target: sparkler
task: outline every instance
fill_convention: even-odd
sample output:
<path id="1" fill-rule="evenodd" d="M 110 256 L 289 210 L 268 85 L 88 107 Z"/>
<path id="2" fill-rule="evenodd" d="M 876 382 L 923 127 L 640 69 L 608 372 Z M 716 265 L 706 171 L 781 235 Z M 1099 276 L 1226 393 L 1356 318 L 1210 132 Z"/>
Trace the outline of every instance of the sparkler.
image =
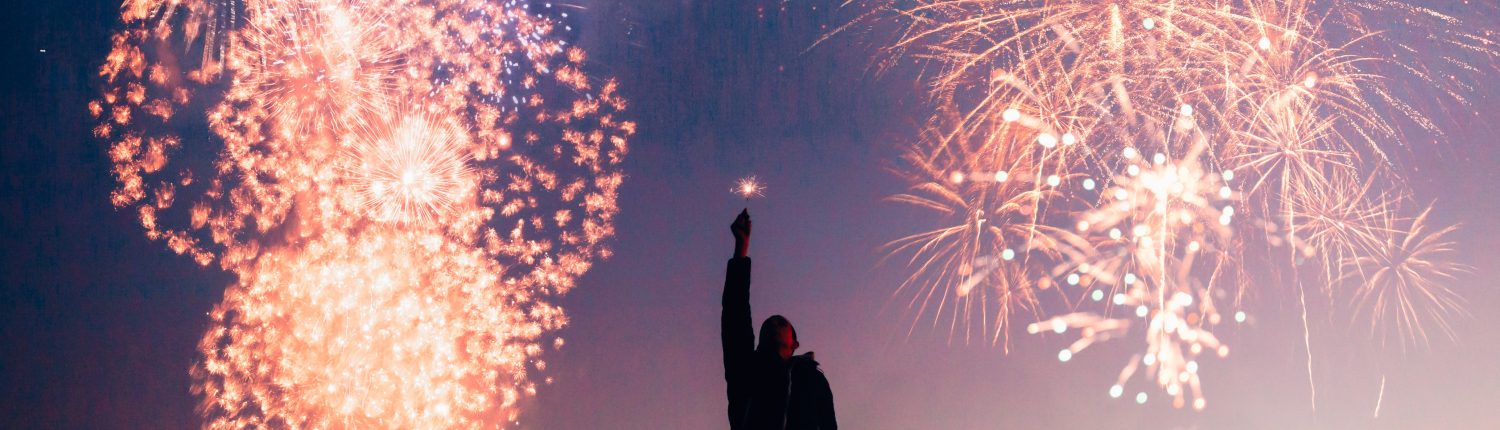
<path id="1" fill-rule="evenodd" d="M 765 188 L 763 184 L 759 182 L 758 178 L 754 175 L 737 180 L 735 185 L 730 191 L 742 197 L 748 201 L 750 198 L 763 197 Z"/>
<path id="2" fill-rule="evenodd" d="M 214 324 L 200 344 L 201 361 L 191 368 L 206 427 L 468 428 L 502 426 L 515 420 L 524 401 L 536 392 L 545 349 L 563 345 L 556 333 L 568 319 L 550 300 L 569 291 L 595 260 L 609 257 L 621 163 L 636 125 L 619 117 L 627 106 L 614 83 L 583 74 L 584 53 L 557 36 L 559 12 L 528 2 L 284 0 L 131 0 L 121 9 L 124 23 L 100 72 L 107 90 L 88 107 L 99 120 L 94 134 L 111 142 L 109 153 L 119 185 L 111 200 L 136 212 L 148 236 L 204 265 L 216 263 L 240 278 L 210 315 Z"/>
<path id="3" fill-rule="evenodd" d="M 912 272 L 896 293 L 909 295 L 919 321 L 930 313 L 934 326 L 946 315 L 949 335 L 986 333 L 1009 349 L 1008 322 L 1020 309 L 1041 321 L 1027 326 L 1030 333 L 1079 331 L 1079 340 L 1058 355 L 1063 362 L 1095 342 L 1144 334 L 1147 351 L 1130 361 L 1109 394 L 1120 398 L 1131 375 L 1143 374 L 1181 406 L 1206 407 L 1196 371 L 1201 352 L 1229 353 L 1211 329 L 1220 322 L 1220 301 L 1239 308 L 1247 295 L 1281 293 L 1250 285 L 1248 262 L 1267 261 L 1272 276 L 1294 279 L 1307 322 L 1299 258 L 1322 263 L 1317 271 L 1330 294 L 1352 290 L 1360 314 L 1408 342 L 1425 341 L 1428 325 L 1448 331 L 1442 316 L 1457 314 L 1457 294 L 1444 285 L 1462 270 L 1448 261 L 1447 229 L 1425 227 L 1426 213 L 1407 225 L 1389 221 L 1410 203 L 1398 164 L 1401 147 L 1382 143 L 1410 141 L 1410 128 L 1441 137 L 1440 121 L 1418 105 L 1467 105 L 1474 86 L 1466 76 L 1496 70 L 1500 33 L 1469 24 L 1462 15 L 1493 12 L 1494 6 L 1467 5 L 1484 10 L 1450 14 L 1404 2 L 1219 1 L 1140 1 L 923 0 L 888 4 L 870 16 L 895 16 L 904 29 L 888 48 L 890 58 L 919 60 L 936 109 L 921 141 L 911 146 L 896 169 L 912 186 L 890 200 L 930 210 L 940 227 L 893 240 L 886 249 L 893 255 L 907 255 Z M 1040 293 L 1050 290 L 1071 310 L 1049 318 Z M 1248 258 L 1247 251 L 1264 249 L 1268 256 Z M 1311 381 L 1311 336 L 1306 337 Z"/>

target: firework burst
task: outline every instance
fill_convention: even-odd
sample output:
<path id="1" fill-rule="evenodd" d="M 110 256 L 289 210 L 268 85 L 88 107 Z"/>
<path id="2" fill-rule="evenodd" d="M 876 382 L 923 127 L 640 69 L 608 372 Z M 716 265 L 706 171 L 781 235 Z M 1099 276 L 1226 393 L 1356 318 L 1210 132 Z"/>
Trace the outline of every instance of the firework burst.
<path id="1" fill-rule="evenodd" d="M 1425 215 L 1403 226 L 1381 221 L 1409 206 L 1398 160 L 1412 132 L 1442 136 L 1437 117 L 1419 105 L 1467 106 L 1476 72 L 1496 70 L 1500 36 L 1458 16 L 1404 2 L 1218 1 L 1135 1 L 925 0 L 884 4 L 865 17 L 891 16 L 903 29 L 887 48 L 890 59 L 917 60 L 936 108 L 921 142 L 911 146 L 895 169 L 912 187 L 891 200 L 929 210 L 940 219 L 937 228 L 898 238 L 887 247 L 892 255 L 907 255 L 912 272 L 897 292 L 910 295 L 919 320 L 946 321 L 950 334 L 988 333 L 998 343 L 1018 308 L 1035 316 L 1030 333 L 1078 331 L 1081 337 L 1058 357 L 1064 361 L 1097 341 L 1144 334 L 1147 352 L 1130 361 L 1110 395 L 1120 397 L 1130 376 L 1142 374 L 1172 397 L 1175 407 L 1205 408 L 1195 358 L 1204 351 L 1229 352 L 1212 332 L 1221 302 L 1243 307 L 1246 296 L 1292 293 L 1306 306 L 1298 260 L 1322 262 L 1317 272 L 1330 295 L 1349 284 L 1362 315 L 1408 342 L 1426 339 L 1424 327 L 1448 328 L 1440 317 L 1457 313 L 1456 295 L 1445 286 L 1461 270 L 1432 257 L 1447 255 L 1446 229 L 1425 228 Z M 1300 280 L 1292 292 L 1250 287 L 1249 262 L 1268 262 L 1266 276 Z M 1054 288 L 1068 312 L 1049 319 L 1038 292 Z M 1393 32 L 1381 26 L 1385 22 L 1409 23 Z M 1442 37 L 1410 36 L 1417 27 Z"/>
<path id="2" fill-rule="evenodd" d="M 514 421 L 524 401 L 537 390 L 532 374 L 546 369 L 541 352 L 563 343 L 554 335 L 568 320 L 549 300 L 568 291 L 595 260 L 608 257 L 622 160 L 636 125 L 618 117 L 626 107 L 613 82 L 592 79 L 581 70 L 586 55 L 557 36 L 561 14 L 527 2 L 402 1 L 373 3 L 336 0 L 128 1 L 121 16 L 125 22 L 100 73 L 107 91 L 89 107 L 99 121 L 94 134 L 108 141 L 118 187 L 111 200 L 136 212 L 148 236 L 204 265 L 216 263 L 240 278 L 210 315 L 214 324 L 199 346 L 203 359 L 192 368 L 207 428 L 328 427 L 454 428 L 493 427 Z"/>
<path id="3" fill-rule="evenodd" d="M 357 137 L 344 158 L 347 165 L 341 167 L 350 183 L 363 197 L 361 203 L 368 217 L 382 221 L 415 223 L 443 219 L 466 196 L 473 197 L 478 178 L 468 166 L 469 160 L 463 149 L 467 133 L 449 121 L 412 115 L 399 115 L 393 123 Z"/>
<path id="4" fill-rule="evenodd" d="M 1452 340 L 1455 335 L 1448 318 L 1464 315 L 1461 296 L 1449 286 L 1461 275 L 1469 271 L 1470 267 L 1454 261 L 1456 243 L 1446 237 L 1456 231 L 1455 226 L 1437 227 L 1428 225 L 1429 207 L 1413 219 L 1402 220 L 1385 213 L 1377 222 L 1372 251 L 1367 253 L 1352 255 L 1342 260 L 1348 269 L 1342 281 L 1353 281 L 1353 315 L 1367 322 L 1372 336 L 1379 337 L 1382 344 L 1393 343 L 1404 348 L 1410 339 L 1426 344 L 1431 336 L 1428 331 L 1434 330 Z"/>

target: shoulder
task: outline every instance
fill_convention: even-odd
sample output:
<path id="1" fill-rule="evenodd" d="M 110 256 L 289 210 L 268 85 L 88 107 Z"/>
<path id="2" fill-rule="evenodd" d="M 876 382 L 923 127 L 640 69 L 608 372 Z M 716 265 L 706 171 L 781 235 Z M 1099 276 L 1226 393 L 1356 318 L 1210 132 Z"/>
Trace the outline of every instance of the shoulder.
<path id="1" fill-rule="evenodd" d="M 814 358 L 814 354 L 810 352 L 805 354 L 792 357 L 792 367 L 798 376 L 827 380 L 818 362 Z"/>

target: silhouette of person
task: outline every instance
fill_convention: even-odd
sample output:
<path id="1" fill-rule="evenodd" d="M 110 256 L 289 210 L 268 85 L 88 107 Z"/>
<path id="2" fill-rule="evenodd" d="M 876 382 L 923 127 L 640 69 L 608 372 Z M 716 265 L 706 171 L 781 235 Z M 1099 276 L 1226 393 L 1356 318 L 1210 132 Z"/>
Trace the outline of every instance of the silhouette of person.
<path id="1" fill-rule="evenodd" d="M 787 319 L 779 315 L 773 315 L 762 322 L 758 348 L 752 333 L 749 293 L 751 262 L 748 253 L 751 225 L 749 214 L 745 209 L 730 226 L 735 239 L 735 256 L 729 260 L 722 300 L 722 341 L 728 400 L 728 415 L 732 430 L 755 429 L 837 429 L 830 385 L 810 352 L 803 355 L 793 355 L 799 345 L 795 330 Z"/>

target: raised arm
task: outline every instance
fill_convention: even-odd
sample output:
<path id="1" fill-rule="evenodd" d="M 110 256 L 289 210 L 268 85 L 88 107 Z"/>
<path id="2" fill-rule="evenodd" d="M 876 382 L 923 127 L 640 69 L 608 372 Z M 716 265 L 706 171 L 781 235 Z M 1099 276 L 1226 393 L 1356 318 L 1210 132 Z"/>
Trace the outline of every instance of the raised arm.
<path id="1" fill-rule="evenodd" d="M 734 257 L 729 260 L 722 299 L 721 331 L 728 400 L 728 416 L 733 428 L 745 416 L 749 395 L 749 367 L 753 352 L 754 342 L 749 295 L 751 261 L 747 254 L 751 228 L 751 223 L 747 209 L 739 215 L 731 226 L 736 241 Z"/>

